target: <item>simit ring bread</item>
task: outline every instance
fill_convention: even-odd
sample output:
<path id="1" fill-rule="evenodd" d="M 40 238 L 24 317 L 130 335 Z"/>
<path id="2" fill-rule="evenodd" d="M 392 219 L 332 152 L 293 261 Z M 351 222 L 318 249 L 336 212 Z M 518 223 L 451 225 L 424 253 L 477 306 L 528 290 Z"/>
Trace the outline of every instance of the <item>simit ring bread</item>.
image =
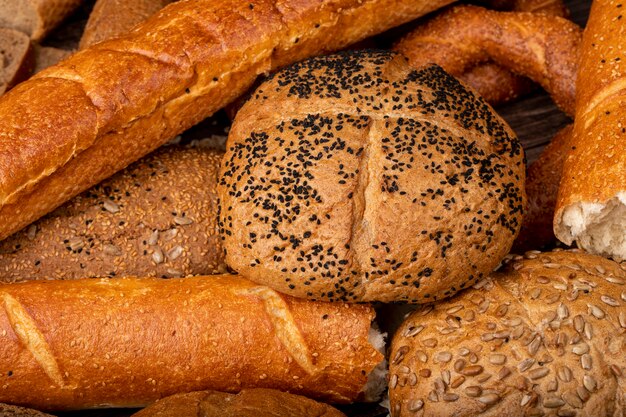
<path id="1" fill-rule="evenodd" d="M 524 198 L 524 154 L 514 134 L 486 103 L 437 66 L 414 71 L 401 56 L 392 52 L 360 51 L 310 59 L 277 73 L 259 87 L 237 115 L 231 129 L 217 187 L 220 213 L 218 223 L 226 252 L 226 263 L 246 277 L 290 295 L 326 300 L 427 302 L 447 297 L 491 272 L 507 253 L 520 227 Z"/>
<path id="2" fill-rule="evenodd" d="M 596 256 L 574 251 L 557 251 L 549 253 L 528 252 L 525 260 L 518 256 L 506 269 L 453 299 L 415 311 L 399 329 L 392 343 L 389 392 L 392 416 L 570 416 L 619 417 L 626 409 L 626 264 L 619 264 Z"/>

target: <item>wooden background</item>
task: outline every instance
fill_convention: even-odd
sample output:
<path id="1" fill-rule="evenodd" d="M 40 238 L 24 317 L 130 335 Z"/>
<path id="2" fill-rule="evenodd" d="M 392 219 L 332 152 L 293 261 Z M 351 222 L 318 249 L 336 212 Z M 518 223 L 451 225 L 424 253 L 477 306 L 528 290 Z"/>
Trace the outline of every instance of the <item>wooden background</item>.
<path id="1" fill-rule="evenodd" d="M 563 126 L 572 121 L 553 105 L 548 95 L 538 88 L 534 93 L 516 102 L 497 108 L 498 112 L 505 118 L 517 134 L 523 144 L 527 154 L 527 159 L 531 162 L 535 159 L 554 134 Z M 67 49 L 74 47 L 77 43 L 94 0 L 90 0 L 68 22 L 48 39 L 46 43 L 51 46 L 63 47 Z M 202 138 L 216 132 L 222 132 L 227 125 L 227 118 L 222 114 L 217 114 L 213 119 L 204 122 L 183 135 L 185 140 Z M 387 415 L 387 410 L 375 404 L 357 404 L 340 408 L 349 416 L 356 417 L 382 417 Z M 572 13 L 570 18 L 583 27 L 587 18 L 591 0 L 564 0 Z M 130 415 L 136 410 L 95 410 L 64 413 L 58 415 L 65 417 L 83 416 L 88 417 L 125 417 Z"/>

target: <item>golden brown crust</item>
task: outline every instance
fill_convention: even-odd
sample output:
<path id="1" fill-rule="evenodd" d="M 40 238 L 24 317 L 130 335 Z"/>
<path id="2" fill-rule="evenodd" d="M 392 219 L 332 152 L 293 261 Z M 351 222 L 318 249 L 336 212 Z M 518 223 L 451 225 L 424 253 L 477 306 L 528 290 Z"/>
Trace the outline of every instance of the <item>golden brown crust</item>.
<path id="1" fill-rule="evenodd" d="M 624 214 L 626 205 L 626 188 L 623 183 L 626 176 L 626 129 L 624 125 L 626 95 L 626 58 L 622 46 L 626 31 L 626 23 L 623 18 L 622 2 L 603 0 L 594 2 L 581 48 L 581 61 L 577 84 L 577 104 L 573 135 L 573 149 L 566 159 L 554 221 L 555 233 L 559 239 L 569 244 L 573 242 L 590 251 L 626 260 L 626 222 Z"/>
<path id="2" fill-rule="evenodd" d="M 167 5 L 176 0 L 98 0 L 95 4 L 88 21 L 80 41 L 79 49 L 84 49 L 90 45 L 122 35 L 128 32 L 135 26 L 144 21 Z"/>
<path id="3" fill-rule="evenodd" d="M 193 275 L 205 275 L 225 272 L 224 256 L 217 230 L 217 197 L 215 193 L 219 164 L 223 153 L 211 149 L 171 146 L 160 150 L 77 197 L 28 227 L 0 243 L 0 282 L 9 282 L 39 279 L 69 279 L 114 276 L 142 276 L 175 277 Z"/>
<path id="4" fill-rule="evenodd" d="M 46 35 L 67 17 L 82 3 L 82 0 L 0 0 L 0 26 L 18 30 L 28 35 L 32 39 L 36 41 L 43 39 Z"/>
<path id="5" fill-rule="evenodd" d="M 244 388 L 273 388 L 331 401 L 347 402 L 356 400 L 370 372 L 383 358 L 370 344 L 368 336 L 374 312 L 370 306 L 312 302 L 287 297 L 238 277 L 228 275 L 167 280 L 142 278 L 60 281 L 40 281 L 0 286 L 0 401 L 53 410 L 119 406 L 126 407 L 145 405 L 163 397 L 177 393 L 211 389 L 236 393 Z"/>
<path id="6" fill-rule="evenodd" d="M 32 74 L 34 66 L 34 52 L 29 38 L 21 32 L 15 30 L 0 27 L 0 95 L 26 79 Z"/>
<path id="7" fill-rule="evenodd" d="M 328 300 L 425 302 L 447 297 L 491 272 L 508 251 L 520 227 L 524 198 L 524 154 L 513 132 L 487 104 L 437 66 L 414 71 L 399 54 L 386 51 L 354 51 L 302 61 L 277 73 L 256 90 L 237 115 L 231 129 L 217 187 L 221 204 L 219 224 L 227 255 L 227 264 L 244 276 L 290 295 Z"/>
<path id="8" fill-rule="evenodd" d="M 537 160 L 528 167 L 526 182 L 526 190 L 528 205 L 523 221 L 521 230 L 514 244 L 513 250 L 519 253 L 531 249 L 539 249 L 555 241 L 553 229 L 553 218 L 565 159 L 572 146 L 572 131 L 573 125 L 568 125 L 558 132 L 542 152 Z"/>
<path id="9" fill-rule="evenodd" d="M 207 391 L 176 395 L 162 399 L 151 406 L 133 415 L 133 417 L 274 417 L 280 416 L 299 417 L 347 417 L 343 413 L 328 405 L 301 396 L 268 389 L 248 389 L 236 394 L 230 394 L 214 391 Z"/>
<path id="10" fill-rule="evenodd" d="M 394 337 L 390 357 L 390 402 L 393 416 L 413 416 L 418 410 L 424 416 L 564 416 L 621 417 L 626 406 L 626 265 L 581 252 L 555 252 L 546 253 L 532 252 L 524 259 L 518 257 L 499 273 L 453 299 L 425 307 L 409 316 Z"/>
<path id="11" fill-rule="evenodd" d="M 1 222 L 0 238 L 4 238 L 79 193 L 153 150 L 167 140 L 205 118 L 245 91 L 259 74 L 309 56 L 341 48 L 356 41 L 412 19 L 445 4 L 451 0 L 424 1 L 361 0 L 281 2 L 262 0 L 251 2 L 204 0 L 191 0 L 171 4 L 124 37 L 97 44 L 38 74 L 30 80 L 0 99 L 0 114 L 4 121 L 0 128 L 0 219 L 12 218 L 10 222 Z"/>
<path id="12" fill-rule="evenodd" d="M 501 10 L 521 11 L 525 12 L 542 13 L 549 15 L 566 17 L 570 13 L 562 0 L 482 0 L 480 3 L 489 7 Z"/>
<path id="13" fill-rule="evenodd" d="M 575 86 L 578 52 L 582 31 L 577 25 L 567 19 L 534 13 L 514 12 L 497 12 L 473 6 L 458 6 L 437 16 L 399 41 L 393 48 L 409 58 L 410 63 L 417 68 L 430 63 L 437 63 L 453 75 L 460 75 L 477 64 L 489 59 L 518 74 L 526 76 L 542 85 L 551 95 L 559 107 L 569 114 L 573 114 L 574 108 Z"/>

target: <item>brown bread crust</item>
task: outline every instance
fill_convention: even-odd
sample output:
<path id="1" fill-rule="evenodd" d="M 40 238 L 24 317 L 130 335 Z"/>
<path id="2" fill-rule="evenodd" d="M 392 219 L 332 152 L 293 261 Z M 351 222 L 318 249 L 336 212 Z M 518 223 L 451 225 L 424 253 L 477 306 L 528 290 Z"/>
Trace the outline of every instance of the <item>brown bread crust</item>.
<path id="1" fill-rule="evenodd" d="M 548 253 L 531 252 L 524 259 L 517 257 L 505 269 L 453 299 L 427 306 L 411 314 L 394 336 L 390 356 L 390 397 L 392 417 L 414 416 L 417 411 L 423 417 L 446 416 L 500 416 L 523 417 L 539 415 L 554 416 L 568 416 L 621 417 L 626 409 L 626 265 L 582 252 L 555 251 Z"/>
<path id="2" fill-rule="evenodd" d="M 93 44 L 125 34 L 138 24 L 144 21 L 157 12 L 175 0 L 98 0 L 95 4 L 81 38 L 79 46 L 79 49 L 84 49 Z"/>
<path id="3" fill-rule="evenodd" d="M 553 219 L 565 158 L 572 148 L 572 131 L 573 125 L 568 125 L 559 131 L 541 153 L 538 159 L 527 168 L 526 191 L 528 206 L 524 216 L 522 227 L 513 247 L 513 251 L 518 253 L 532 249 L 539 249 L 556 241 L 553 230 Z"/>
<path id="4" fill-rule="evenodd" d="M 169 280 L 138 278 L 62 281 L 40 281 L 0 286 L 0 401 L 49 410 L 144 406 L 160 398 L 177 393 L 211 389 L 235 393 L 244 388 L 273 388 L 331 401 L 350 402 L 358 398 L 367 381 L 368 375 L 384 357 L 367 341 L 374 312 L 370 306 L 312 302 L 284 296 L 236 276 L 226 275 Z"/>
<path id="5" fill-rule="evenodd" d="M 45 217 L 0 243 L 0 283 L 40 279 L 71 279 L 93 277 L 136 276 L 178 277 L 192 275 L 205 275 L 225 272 L 224 256 L 217 229 L 217 198 L 215 190 L 222 152 L 204 148 L 190 148 L 176 145 L 166 147 L 132 165 L 118 174 L 78 196 Z"/>
<path id="6" fill-rule="evenodd" d="M 28 35 L 33 40 L 37 41 L 42 39 L 53 29 L 82 4 L 82 0 L 0 0 L 0 26 L 18 30 Z"/>
<path id="7" fill-rule="evenodd" d="M 619 1 L 602 0 L 593 2 L 581 49 L 580 69 L 578 73 L 576 115 L 574 125 L 572 150 L 566 158 L 554 220 L 555 235 L 566 244 L 576 243 L 587 250 L 619 259 L 626 259 L 626 185 L 626 129 L 624 125 L 626 96 L 626 56 L 622 47 L 626 34 L 626 22 L 622 17 L 624 13 L 623 4 Z"/>
<path id="8" fill-rule="evenodd" d="M 77 194 L 111 175 L 208 116 L 246 91 L 258 75 L 312 55 L 342 48 L 354 42 L 410 20 L 445 4 L 451 0 L 426 1 L 356 0 L 291 2 L 263 0 L 251 2 L 204 0 L 191 0 L 171 4 L 125 36 L 95 45 L 38 74 L 0 99 L 0 190 L 0 238 L 5 238 Z"/>
<path id="9" fill-rule="evenodd" d="M 33 48 L 29 38 L 21 32 L 15 30 L 0 27 L 0 95 L 26 79 L 32 74 L 35 63 Z"/>
<path id="10" fill-rule="evenodd" d="M 549 92 L 557 105 L 568 114 L 572 115 L 574 111 L 575 91 L 575 80 L 579 47 L 582 31 L 577 25 L 567 19 L 533 13 L 517 12 L 501 12 L 489 10 L 474 6 L 458 6 L 439 15 L 409 34 L 395 45 L 394 49 L 408 57 L 410 64 L 417 68 L 432 63 L 437 63 L 453 75 L 460 75 L 477 64 L 489 59 L 518 74 L 524 75 L 537 82 Z"/>
<path id="11" fill-rule="evenodd" d="M 320 403 L 302 396 L 266 389 L 246 389 L 237 394 L 231 394 L 214 391 L 195 392 L 186 394 L 180 394 L 165 398 L 135 414 L 131 417 L 274 417 L 282 416 L 297 417 L 347 417 L 343 413 L 326 404 Z"/>
<path id="12" fill-rule="evenodd" d="M 224 241 L 227 264 L 245 277 L 290 295 L 325 300 L 426 302 L 448 297 L 490 273 L 509 251 L 521 225 L 525 194 L 523 189 L 525 170 L 523 151 L 513 132 L 490 106 L 437 66 L 415 71 L 401 55 L 388 51 L 353 51 L 305 60 L 278 72 L 257 89 L 237 114 L 230 132 L 217 186 L 220 203 L 219 228 Z"/>

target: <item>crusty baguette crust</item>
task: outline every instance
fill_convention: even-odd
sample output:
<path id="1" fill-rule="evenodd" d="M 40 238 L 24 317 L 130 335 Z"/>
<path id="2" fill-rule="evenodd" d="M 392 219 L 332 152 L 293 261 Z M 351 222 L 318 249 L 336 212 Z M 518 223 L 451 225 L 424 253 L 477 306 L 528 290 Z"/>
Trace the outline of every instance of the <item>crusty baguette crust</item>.
<path id="1" fill-rule="evenodd" d="M 115 276 L 142 276 L 175 277 L 193 275 L 205 275 L 225 272 L 224 256 L 217 229 L 217 198 L 215 190 L 222 152 L 206 148 L 189 148 L 181 146 L 168 146 L 143 159 L 109 179 L 85 192 L 38 221 L 0 243 L 0 283 L 40 279 L 70 279 Z"/>
<path id="2" fill-rule="evenodd" d="M 53 29 L 67 17 L 81 4 L 83 0 L 0 0 L 0 26 L 15 29 L 27 34 L 35 41 L 41 40 Z"/>
<path id="3" fill-rule="evenodd" d="M 517 257 L 504 270 L 455 298 L 433 305 L 426 306 L 410 315 L 394 336 L 390 354 L 390 399 L 392 416 L 399 417 L 420 415 L 424 417 L 454 416 L 463 417 L 491 417 L 566 416 L 623 417 L 626 407 L 626 265 L 582 252 L 555 251 L 547 253 L 528 253 L 525 259 Z"/>
<path id="4" fill-rule="evenodd" d="M 566 19 L 534 13 L 516 12 L 498 12 L 474 6 L 458 6 L 439 15 L 409 34 L 395 45 L 394 49 L 408 57 L 411 64 L 417 68 L 435 62 L 454 75 L 460 75 L 477 64 L 489 59 L 518 74 L 527 76 L 541 85 L 549 92 L 557 105 L 570 115 L 574 112 L 575 80 L 579 47 L 582 31 L 576 24 Z"/>
<path id="5" fill-rule="evenodd" d="M 0 239 L 8 236 L 75 195 L 112 174 L 208 116 L 244 92 L 253 82 L 257 75 L 308 56 L 341 48 L 356 41 L 412 19 L 447 3 L 452 0 L 424 1 L 361 0 L 281 2 L 262 0 L 248 2 L 205 0 L 191 0 L 172 4 L 123 37 L 95 45 L 40 73 L 0 99 L 0 117 L 4 118 L 0 130 Z"/>
<path id="6" fill-rule="evenodd" d="M 171 396 L 163 399 L 133 415 L 132 417 L 275 417 L 281 416 L 288 417 L 347 417 L 343 413 L 328 405 L 301 396 L 268 389 L 246 389 L 235 395 L 214 391 L 196 392 Z"/>
<path id="7" fill-rule="evenodd" d="M 626 20 L 622 18 L 624 11 L 621 1 L 600 0 L 593 2 L 581 49 L 581 58 L 577 84 L 577 104 L 573 135 L 573 149 L 566 158 L 554 221 L 554 230 L 557 237 L 568 245 L 575 241 L 582 247 L 590 251 L 622 259 L 626 259 L 626 149 L 626 127 L 624 123 L 626 116 L 626 58 L 623 47 L 626 36 Z"/>
<path id="8" fill-rule="evenodd" d="M 565 159 L 572 148 L 572 131 L 573 125 L 568 125 L 559 131 L 544 149 L 537 160 L 528 167 L 526 181 L 526 190 L 528 206 L 524 216 L 521 230 L 514 244 L 513 251 L 518 253 L 532 249 L 539 249 L 554 242 L 555 238 L 553 230 L 553 218 Z"/>
<path id="9" fill-rule="evenodd" d="M 273 388 L 331 401 L 347 402 L 356 400 L 372 369 L 382 360 L 382 356 L 367 340 L 374 311 L 370 306 L 313 302 L 287 297 L 238 277 L 225 275 L 171 280 L 141 278 L 62 281 L 40 281 L 0 286 L 0 401 L 53 410 L 99 407 L 127 407 L 145 405 L 163 397 L 177 393 L 211 389 L 230 392 L 257 387 Z"/>
<path id="10" fill-rule="evenodd" d="M 144 21 L 167 5 L 176 0 L 98 0 L 95 4 L 81 38 L 79 45 L 79 49 L 84 49 L 93 44 L 125 34 L 138 24 Z"/>

